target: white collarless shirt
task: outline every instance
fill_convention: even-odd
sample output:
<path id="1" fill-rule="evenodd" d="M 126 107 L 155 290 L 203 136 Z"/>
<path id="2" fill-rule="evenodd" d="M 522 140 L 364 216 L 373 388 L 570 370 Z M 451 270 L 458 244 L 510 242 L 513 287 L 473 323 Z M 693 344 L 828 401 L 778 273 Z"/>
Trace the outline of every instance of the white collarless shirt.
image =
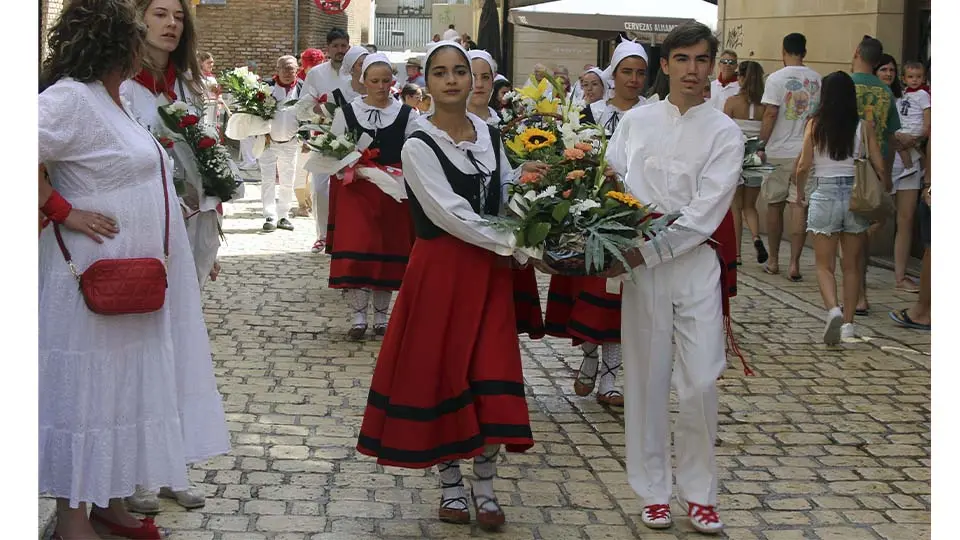
<path id="1" fill-rule="evenodd" d="M 619 124 L 620 119 L 621 120 L 628 110 L 622 110 L 615 106 L 608 100 L 600 100 L 590 104 L 591 112 L 596 123 L 605 129 L 607 137 L 613 136 L 614 129 L 608 129 L 608 125 Z M 641 96 L 638 102 L 630 110 L 638 108 L 646 104 L 646 99 Z M 616 121 L 612 118 L 616 116 Z"/>
<path id="2" fill-rule="evenodd" d="M 642 203 L 653 205 L 653 210 L 664 214 L 679 213 L 679 217 L 675 222 L 639 249 L 648 268 L 676 258 L 694 249 L 714 234 L 730 207 L 739 179 L 745 140 L 738 126 L 728 117 L 706 102 L 691 108 L 683 115 L 668 99 L 634 109 L 625 114 L 609 144 L 607 157 L 611 166 L 622 176 L 629 192 Z"/>

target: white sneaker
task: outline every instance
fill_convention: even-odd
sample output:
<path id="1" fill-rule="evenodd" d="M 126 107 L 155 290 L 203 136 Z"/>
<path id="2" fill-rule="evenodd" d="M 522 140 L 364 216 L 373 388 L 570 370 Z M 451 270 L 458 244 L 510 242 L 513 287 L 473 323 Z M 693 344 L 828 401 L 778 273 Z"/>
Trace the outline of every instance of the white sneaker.
<path id="1" fill-rule="evenodd" d="M 677 500 L 683 510 L 687 513 L 691 525 L 699 532 L 705 534 L 718 534 L 723 530 L 724 526 L 714 506 L 704 506 L 696 503 L 684 501 L 677 495 Z"/>
<path id="2" fill-rule="evenodd" d="M 839 307 L 834 307 L 828 311 L 826 318 L 826 324 L 823 335 L 823 342 L 827 345 L 835 345 L 839 343 L 841 338 L 841 327 L 843 324 L 843 314 Z"/>
<path id="3" fill-rule="evenodd" d="M 852 341 L 856 339 L 856 329 L 854 323 L 844 323 L 841 328 L 840 333 L 840 339 L 845 342 Z"/>
<path id="4" fill-rule="evenodd" d="M 135 493 L 131 496 L 125 498 L 126 505 L 129 511 L 144 514 L 155 514 L 159 512 L 160 506 L 158 498 L 156 493 L 147 490 L 137 485 Z"/>
<path id="5" fill-rule="evenodd" d="M 657 504 L 645 506 L 641 515 L 641 520 L 644 525 L 651 529 L 662 529 L 669 528 L 673 523 L 669 504 Z"/>
<path id="6" fill-rule="evenodd" d="M 901 174 L 899 174 L 895 180 L 899 180 L 904 179 L 920 171 L 919 165 L 915 164 L 909 168 L 905 169 Z"/>

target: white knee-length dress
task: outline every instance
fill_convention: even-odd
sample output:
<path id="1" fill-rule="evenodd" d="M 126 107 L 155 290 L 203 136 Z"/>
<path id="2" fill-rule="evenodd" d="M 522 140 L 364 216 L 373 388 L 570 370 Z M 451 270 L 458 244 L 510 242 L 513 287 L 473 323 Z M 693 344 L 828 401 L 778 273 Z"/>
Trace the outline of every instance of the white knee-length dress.
<path id="1" fill-rule="evenodd" d="M 39 161 L 47 166 L 54 187 L 77 209 L 100 212 L 117 220 L 121 233 L 99 245 L 82 235 L 62 228 L 64 241 L 81 271 L 100 258 L 163 257 L 164 205 L 160 159 L 166 159 L 170 220 L 170 254 L 165 305 L 159 312 L 138 315 L 100 316 L 89 310 L 55 240 L 51 226 L 42 231 L 39 246 L 39 492 L 70 500 L 73 507 L 84 501 L 106 506 L 109 499 L 131 495 L 138 484 L 152 490 L 166 485 L 176 490 L 188 488 L 187 464 L 229 452 L 229 435 L 214 375 L 210 347 L 202 312 L 200 291 L 182 214 L 172 185 L 172 164 L 151 136 L 113 101 L 103 84 L 64 79 L 39 95 Z"/>

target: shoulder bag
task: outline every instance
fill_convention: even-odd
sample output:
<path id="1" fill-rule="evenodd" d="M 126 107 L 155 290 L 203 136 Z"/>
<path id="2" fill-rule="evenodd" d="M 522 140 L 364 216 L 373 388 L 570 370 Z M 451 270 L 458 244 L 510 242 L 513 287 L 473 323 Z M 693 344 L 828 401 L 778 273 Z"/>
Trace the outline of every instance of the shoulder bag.
<path id="1" fill-rule="evenodd" d="M 866 132 L 867 127 L 861 121 L 860 128 L 860 149 L 859 156 L 854 159 L 854 182 L 849 205 L 849 210 L 873 222 L 884 220 L 886 216 L 891 215 L 895 210 L 892 198 L 883 188 L 883 184 L 869 159 L 869 150 Z"/>

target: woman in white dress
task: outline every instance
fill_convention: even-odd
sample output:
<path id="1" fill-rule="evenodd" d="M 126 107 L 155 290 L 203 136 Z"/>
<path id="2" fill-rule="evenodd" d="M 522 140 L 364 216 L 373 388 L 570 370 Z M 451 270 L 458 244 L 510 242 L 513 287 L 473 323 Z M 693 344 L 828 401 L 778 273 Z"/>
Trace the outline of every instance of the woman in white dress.
<path id="1" fill-rule="evenodd" d="M 135 121 L 131 112 L 122 105 L 119 89 L 121 82 L 132 74 L 145 32 L 131 3 L 125 0 L 75 0 L 67 5 L 49 36 L 50 57 L 43 63 L 38 115 L 38 147 L 41 173 L 39 197 L 44 214 L 58 225 L 76 266 L 81 273 L 97 260 L 144 257 L 163 259 L 164 217 L 169 214 L 169 259 L 166 265 L 168 286 L 163 307 L 149 314 L 102 316 L 89 311 L 50 226 L 39 238 L 39 491 L 58 498 L 57 538 L 66 540 L 99 538 L 91 522 L 117 536 L 147 539 L 162 537 L 152 521 L 133 518 L 122 502 L 139 484 L 154 491 L 165 485 L 177 490 L 188 489 L 187 465 L 229 452 L 229 439 L 221 400 L 216 385 L 193 259 L 178 203 L 172 197 L 165 206 L 164 185 L 173 194 L 172 163 L 152 135 Z M 86 505 L 94 504 L 88 520 Z"/>

